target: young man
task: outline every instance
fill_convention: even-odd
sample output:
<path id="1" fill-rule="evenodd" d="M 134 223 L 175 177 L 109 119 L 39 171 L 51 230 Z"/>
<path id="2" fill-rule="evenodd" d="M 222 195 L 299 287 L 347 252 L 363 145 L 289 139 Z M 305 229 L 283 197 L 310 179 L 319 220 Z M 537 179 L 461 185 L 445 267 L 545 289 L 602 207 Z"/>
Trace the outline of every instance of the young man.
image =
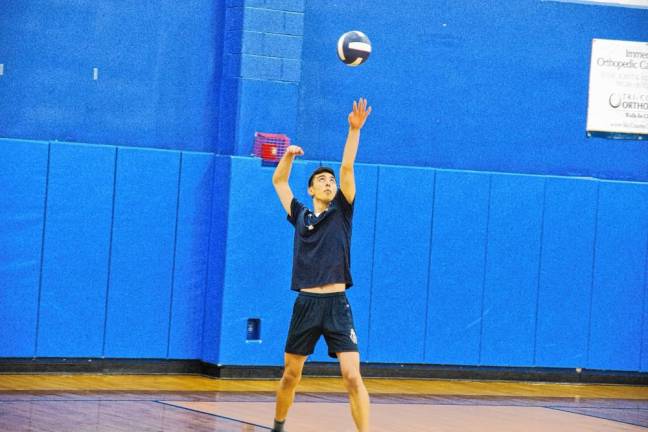
<path id="1" fill-rule="evenodd" d="M 273 185 L 291 224 L 295 226 L 292 278 L 292 289 L 299 292 L 294 305 L 284 356 L 285 368 L 277 393 L 274 432 L 284 432 L 284 423 L 289 409 L 294 399 L 296 387 L 301 379 L 303 367 L 308 355 L 313 353 L 314 347 L 320 336 L 324 335 L 330 356 L 339 360 L 344 384 L 349 394 L 351 412 L 358 431 L 369 432 L 369 396 L 360 374 L 360 363 L 356 335 L 350 307 L 344 291 L 352 285 L 350 270 L 350 249 L 352 222 L 355 194 L 354 165 L 360 137 L 360 131 L 371 111 L 371 107 L 367 108 L 367 100 L 361 99 L 353 102 L 353 111 L 348 115 L 349 128 L 340 170 L 340 186 L 339 190 L 333 169 L 325 167 L 317 168 L 310 177 L 307 190 L 313 201 L 313 212 L 295 199 L 288 182 L 293 160 L 304 153 L 299 146 L 289 146 L 273 174 Z"/>

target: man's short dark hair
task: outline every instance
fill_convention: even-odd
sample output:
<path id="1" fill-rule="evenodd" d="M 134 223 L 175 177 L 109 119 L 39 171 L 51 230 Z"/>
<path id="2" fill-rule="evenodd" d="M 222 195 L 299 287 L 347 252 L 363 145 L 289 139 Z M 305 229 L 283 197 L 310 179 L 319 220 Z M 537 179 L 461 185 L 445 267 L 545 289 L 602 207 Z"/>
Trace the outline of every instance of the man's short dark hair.
<path id="1" fill-rule="evenodd" d="M 314 177 L 320 174 L 325 172 L 331 174 L 335 179 L 335 173 L 333 169 L 329 167 L 323 166 L 321 166 L 316 169 L 313 172 L 309 178 L 308 185 L 309 188 L 310 186 L 311 188 Z"/>

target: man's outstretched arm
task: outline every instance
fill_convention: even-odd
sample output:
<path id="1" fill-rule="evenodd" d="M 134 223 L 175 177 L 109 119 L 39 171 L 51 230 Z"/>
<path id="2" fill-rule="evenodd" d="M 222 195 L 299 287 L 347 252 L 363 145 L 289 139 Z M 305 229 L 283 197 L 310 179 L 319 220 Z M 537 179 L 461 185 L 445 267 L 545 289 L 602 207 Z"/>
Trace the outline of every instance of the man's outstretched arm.
<path id="1" fill-rule="evenodd" d="M 367 118 L 371 112 L 371 107 L 367 107 L 367 100 L 362 98 L 353 102 L 353 109 L 348 118 L 349 125 L 349 129 L 344 149 L 340 171 L 340 188 L 348 203 L 354 203 L 356 189 L 355 187 L 354 164 L 358 148 L 360 136 L 360 132 Z"/>
<path id="2" fill-rule="evenodd" d="M 294 196 L 288 182 L 292 166 L 295 156 L 303 155 L 304 153 L 300 146 L 291 145 L 287 149 L 277 166 L 274 172 L 272 180 L 274 187 L 283 207 L 288 215 L 291 216 L 291 203 Z"/>

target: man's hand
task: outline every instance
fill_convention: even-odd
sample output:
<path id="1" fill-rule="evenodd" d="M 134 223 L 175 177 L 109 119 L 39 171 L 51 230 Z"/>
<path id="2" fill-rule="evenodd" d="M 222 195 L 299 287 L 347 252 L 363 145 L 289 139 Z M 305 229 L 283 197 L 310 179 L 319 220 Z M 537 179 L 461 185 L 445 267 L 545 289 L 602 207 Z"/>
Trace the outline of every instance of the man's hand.
<path id="1" fill-rule="evenodd" d="M 352 129 L 356 129 L 358 130 L 362 128 L 367 118 L 370 114 L 372 110 L 370 106 L 367 110 L 367 100 L 362 98 L 359 99 L 361 100 L 353 102 L 353 109 L 348 118 L 349 124 Z"/>
<path id="2" fill-rule="evenodd" d="M 285 154 L 292 156 L 303 156 L 304 152 L 302 148 L 298 146 L 294 145 L 291 145 L 286 149 Z"/>

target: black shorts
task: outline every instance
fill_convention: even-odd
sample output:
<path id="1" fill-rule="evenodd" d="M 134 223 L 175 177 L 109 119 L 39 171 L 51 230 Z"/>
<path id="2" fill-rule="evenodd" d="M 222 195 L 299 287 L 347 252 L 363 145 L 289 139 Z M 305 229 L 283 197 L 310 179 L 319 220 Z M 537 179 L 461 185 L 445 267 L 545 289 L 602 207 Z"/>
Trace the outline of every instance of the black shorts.
<path id="1" fill-rule="evenodd" d="M 321 335 L 324 335 L 328 348 L 329 356 L 335 358 L 337 352 L 358 352 L 357 339 L 353 321 L 352 312 L 345 293 L 341 292 L 326 294 L 317 294 L 300 292 L 295 301 L 285 349 L 286 353 L 306 356 L 312 354 L 315 346 Z"/>

